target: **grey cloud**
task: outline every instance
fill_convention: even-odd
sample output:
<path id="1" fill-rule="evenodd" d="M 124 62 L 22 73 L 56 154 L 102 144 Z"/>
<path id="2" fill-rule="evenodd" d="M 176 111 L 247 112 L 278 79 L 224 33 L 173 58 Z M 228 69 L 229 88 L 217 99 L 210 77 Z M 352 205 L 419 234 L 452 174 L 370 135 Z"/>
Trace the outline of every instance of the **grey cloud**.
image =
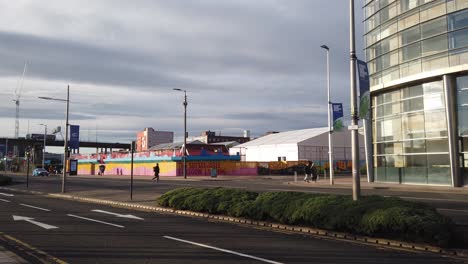
<path id="1" fill-rule="evenodd" d="M 0 32 L 0 54 L 2 61 L 0 76 L 19 76 L 25 59 L 30 62 L 29 76 L 39 79 L 117 87 L 128 92 L 128 102 L 124 104 L 106 103 L 106 96 L 98 91 L 86 106 L 74 108 L 74 119 L 79 120 L 93 119 L 102 116 L 113 116 L 132 121 L 133 117 L 148 118 L 148 124 L 156 122 L 160 126 L 180 133 L 181 127 L 178 121 L 183 109 L 180 104 L 182 95 L 171 94 L 170 87 L 186 88 L 189 93 L 189 116 L 192 120 L 190 130 L 194 133 L 216 126 L 220 128 L 245 127 L 261 135 L 264 130 L 276 130 L 295 129 L 326 125 L 326 115 L 324 111 L 326 100 L 326 83 L 325 52 L 319 46 L 326 43 L 331 49 L 331 75 L 333 102 L 344 102 L 346 119 L 349 106 L 349 77 L 348 2 L 339 0 L 308 1 L 173 1 L 102 1 L 100 5 L 121 6 L 125 11 L 165 9 L 176 18 L 181 17 L 193 22 L 194 30 L 178 31 L 169 28 L 160 32 L 146 32 L 158 36 L 158 48 L 150 49 L 93 42 L 86 39 L 68 40 L 9 32 Z M 124 38 L 132 27 L 146 26 L 122 24 L 103 15 L 92 18 L 101 32 L 113 30 Z M 362 25 L 356 25 L 358 54 L 362 54 Z M 135 94 L 143 91 L 166 92 L 152 96 L 145 92 L 146 98 L 135 101 Z M 286 109 L 291 107 L 296 108 L 304 107 L 304 111 L 285 113 L 271 111 L 276 108 Z M 50 25 L 58 24 L 65 18 L 48 14 Z M 62 119 L 61 115 L 50 110 L 44 114 L 47 118 Z M 361 9 L 357 7 L 356 21 L 362 21 Z M 129 128 L 134 128 L 129 121 Z"/>

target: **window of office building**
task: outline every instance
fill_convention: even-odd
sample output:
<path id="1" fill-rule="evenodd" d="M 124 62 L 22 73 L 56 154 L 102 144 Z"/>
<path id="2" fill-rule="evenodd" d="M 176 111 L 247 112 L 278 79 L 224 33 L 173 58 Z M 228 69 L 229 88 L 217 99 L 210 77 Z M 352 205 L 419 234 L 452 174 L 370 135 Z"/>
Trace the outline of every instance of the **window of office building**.
<path id="1" fill-rule="evenodd" d="M 448 15 L 448 28 L 450 31 L 460 29 L 466 27 L 468 27 L 468 8 L 467 10 L 459 11 L 459 12 Z"/>
<path id="2" fill-rule="evenodd" d="M 420 0 L 400 0 L 399 5 L 400 13 L 403 13 L 418 6 L 418 1 Z"/>
<path id="3" fill-rule="evenodd" d="M 420 12 L 420 21 L 422 22 L 427 21 L 432 19 L 446 14 L 446 0 L 435 0 L 437 1 L 432 1 L 430 4 L 422 6 Z"/>
<path id="4" fill-rule="evenodd" d="M 425 23 L 421 24 L 421 32 L 422 38 L 426 38 L 441 34 L 441 33 L 445 33 L 447 30 L 447 18 L 445 16 L 429 21 Z"/>
<path id="5" fill-rule="evenodd" d="M 416 10 L 411 11 L 403 15 L 399 16 L 398 20 L 398 26 L 399 30 L 403 30 L 407 28 L 411 27 L 418 24 L 420 21 L 420 17 L 419 10 L 416 9 Z"/>
<path id="6" fill-rule="evenodd" d="M 468 8 L 468 1 L 464 0 L 447 0 L 447 10 L 448 12 L 452 12 L 463 9 Z"/>
<path id="7" fill-rule="evenodd" d="M 468 46 L 468 28 L 466 29 L 464 29 L 452 32 L 449 35 L 449 48 L 451 49 L 455 49 L 462 48 Z"/>
<path id="8" fill-rule="evenodd" d="M 377 95 L 373 99 L 374 169 L 376 181 L 387 182 L 447 185 L 451 184 L 448 142 L 445 109 L 445 100 L 442 80 L 404 88 Z"/>
<path id="9" fill-rule="evenodd" d="M 468 186 L 468 76 L 457 77 L 457 87 L 458 95 L 457 93 L 458 107 L 458 131 L 460 139 L 460 148 L 462 163 L 464 184 Z"/>

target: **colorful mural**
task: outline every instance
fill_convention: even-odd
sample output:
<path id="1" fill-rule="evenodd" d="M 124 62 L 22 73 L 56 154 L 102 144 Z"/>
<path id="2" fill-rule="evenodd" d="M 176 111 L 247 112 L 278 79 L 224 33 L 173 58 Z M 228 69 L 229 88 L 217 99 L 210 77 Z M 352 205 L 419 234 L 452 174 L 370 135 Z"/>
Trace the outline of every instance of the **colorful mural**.
<path id="1" fill-rule="evenodd" d="M 239 156 L 226 156 L 217 154 L 215 155 L 193 156 L 187 156 L 187 176 L 210 176 L 214 168 L 217 175 L 235 176 L 268 175 L 291 175 L 295 173 L 303 174 L 307 161 L 289 161 L 267 162 L 241 162 Z M 104 165 L 105 167 L 104 175 L 131 175 L 131 160 L 128 153 L 114 153 L 110 154 L 73 155 L 73 158 L 78 160 L 78 175 L 98 175 L 99 166 Z M 148 176 L 153 175 L 153 168 L 157 162 L 160 168 L 160 176 L 183 176 L 183 164 L 182 157 L 157 156 L 149 152 L 141 152 L 135 153 L 133 169 L 134 175 Z M 335 161 L 335 173 L 349 173 L 351 170 L 352 162 L 348 160 Z M 328 162 L 314 161 L 320 173 L 329 168 Z M 361 160 L 361 167 L 365 167 L 365 162 Z"/>

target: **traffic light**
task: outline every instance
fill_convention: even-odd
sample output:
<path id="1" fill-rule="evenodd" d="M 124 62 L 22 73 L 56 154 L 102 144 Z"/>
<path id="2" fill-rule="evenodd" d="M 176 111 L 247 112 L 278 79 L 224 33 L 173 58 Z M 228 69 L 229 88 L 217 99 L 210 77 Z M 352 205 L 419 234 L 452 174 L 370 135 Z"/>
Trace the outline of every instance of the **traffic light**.
<path id="1" fill-rule="evenodd" d="M 30 150 L 31 151 L 29 147 L 27 149 L 26 147 L 25 154 L 26 158 L 29 160 L 31 152 L 30 154 Z"/>

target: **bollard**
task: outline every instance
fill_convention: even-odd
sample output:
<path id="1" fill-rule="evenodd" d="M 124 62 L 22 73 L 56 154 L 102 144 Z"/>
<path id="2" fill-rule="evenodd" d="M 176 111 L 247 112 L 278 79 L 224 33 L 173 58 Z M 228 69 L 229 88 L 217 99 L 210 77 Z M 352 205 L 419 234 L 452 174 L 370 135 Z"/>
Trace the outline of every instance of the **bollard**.
<path id="1" fill-rule="evenodd" d="M 297 171 L 295 171 L 294 174 L 294 181 L 296 184 L 297 180 Z"/>

